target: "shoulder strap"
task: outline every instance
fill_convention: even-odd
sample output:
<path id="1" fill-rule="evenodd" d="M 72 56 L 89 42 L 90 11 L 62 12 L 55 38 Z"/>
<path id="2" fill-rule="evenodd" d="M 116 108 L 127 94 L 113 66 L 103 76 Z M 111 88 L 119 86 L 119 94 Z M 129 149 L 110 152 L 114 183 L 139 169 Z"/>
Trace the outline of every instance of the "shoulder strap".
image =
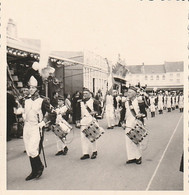
<path id="1" fill-rule="evenodd" d="M 85 102 L 84 104 L 88 112 L 91 113 L 92 111 Z"/>
<path id="2" fill-rule="evenodd" d="M 134 109 L 135 108 L 131 108 L 132 104 L 132 101 L 130 100 L 128 100 L 129 106 L 129 108 L 133 116 L 136 118 L 136 113 Z"/>

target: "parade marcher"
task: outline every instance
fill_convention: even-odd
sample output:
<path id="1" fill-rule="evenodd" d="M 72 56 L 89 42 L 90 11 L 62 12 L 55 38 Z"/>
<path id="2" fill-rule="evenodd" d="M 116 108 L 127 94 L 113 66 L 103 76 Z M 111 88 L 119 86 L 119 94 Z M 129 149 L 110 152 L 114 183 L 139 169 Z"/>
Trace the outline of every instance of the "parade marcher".
<path id="1" fill-rule="evenodd" d="M 44 168 L 39 155 L 40 154 L 40 150 L 42 147 L 42 140 L 43 140 L 41 136 L 42 132 L 42 128 L 45 126 L 47 121 L 44 120 L 44 115 L 45 117 L 46 112 L 51 112 L 49 102 L 44 99 L 40 98 L 38 87 L 40 87 L 39 84 L 38 80 L 31 74 L 29 81 L 30 92 L 31 98 L 26 100 L 25 102 L 25 106 L 23 115 L 24 123 L 23 136 L 25 147 L 27 154 L 29 157 L 32 170 L 31 174 L 25 179 L 27 181 L 35 178 L 39 178 L 42 175 Z"/>
<path id="2" fill-rule="evenodd" d="M 183 112 L 184 106 L 184 97 L 182 92 L 180 92 L 179 101 L 179 106 L 180 112 Z"/>
<path id="3" fill-rule="evenodd" d="M 179 100 L 179 96 L 177 92 L 176 94 L 175 101 L 175 108 L 178 109 Z"/>
<path id="4" fill-rule="evenodd" d="M 167 106 L 168 112 L 171 112 L 172 98 L 171 94 L 172 93 L 168 92 L 167 99 Z"/>
<path id="5" fill-rule="evenodd" d="M 15 100 L 15 98 L 11 92 L 11 88 L 9 87 L 7 90 L 7 141 L 10 141 L 11 139 L 11 130 L 13 126 L 14 122 L 16 122 L 16 117 L 14 112 L 14 108 L 17 108 L 17 104 Z"/>
<path id="6" fill-rule="evenodd" d="M 110 91 L 108 91 L 105 99 L 105 106 L 106 118 L 108 126 L 107 130 L 108 129 L 113 129 L 115 124 L 114 119 L 114 104 L 113 97 L 110 93 Z"/>
<path id="7" fill-rule="evenodd" d="M 57 113 L 56 124 L 62 123 L 67 125 L 68 127 L 69 125 L 65 119 L 66 119 L 66 113 L 68 109 L 69 108 L 65 105 L 64 104 L 64 99 L 63 97 L 59 97 L 58 100 L 58 105 L 55 111 Z M 57 156 L 62 155 L 66 155 L 68 151 L 68 147 L 67 147 L 66 143 L 62 142 L 59 137 L 56 136 L 57 146 L 57 153 L 55 155 Z"/>
<path id="8" fill-rule="evenodd" d="M 127 159 L 126 164 L 134 163 L 139 164 L 143 163 L 142 162 L 142 155 L 140 147 L 140 145 L 136 145 L 127 135 L 128 132 L 130 132 L 131 128 L 134 128 L 137 122 L 136 118 L 137 119 L 141 119 L 142 117 L 142 113 L 141 115 L 140 110 L 137 98 L 137 90 L 135 87 L 131 86 L 130 85 L 128 92 L 128 100 L 127 100 L 125 105 L 126 107 L 126 116 L 125 114 L 126 122 L 125 134 L 126 146 L 126 151 Z"/>
<path id="9" fill-rule="evenodd" d="M 163 109 L 166 110 L 167 106 L 167 97 L 166 93 L 163 93 Z"/>
<path id="10" fill-rule="evenodd" d="M 172 110 L 175 110 L 175 96 L 173 91 L 171 98 L 171 102 L 172 102 L 171 106 Z"/>
<path id="11" fill-rule="evenodd" d="M 158 108 L 159 114 L 163 114 L 163 98 L 162 91 L 159 91 L 159 93 L 157 97 L 158 104 Z"/>
<path id="12" fill-rule="evenodd" d="M 90 158 L 90 147 L 92 151 L 91 159 L 95 159 L 97 156 L 97 150 L 96 141 L 93 142 L 93 143 L 89 141 L 89 140 L 82 131 L 86 128 L 87 128 L 89 124 L 90 124 L 93 119 L 93 116 L 95 116 L 98 110 L 96 108 L 94 99 L 93 99 L 91 94 L 89 90 L 85 88 L 83 90 L 83 98 L 81 102 L 80 101 L 81 117 L 81 122 L 80 120 L 81 128 L 80 126 L 81 132 L 81 138 L 82 152 L 83 156 L 79 159 L 84 160 Z"/>
<path id="13" fill-rule="evenodd" d="M 150 97 L 149 98 L 149 102 L 150 106 L 149 109 L 150 107 L 151 117 L 155 117 L 155 111 L 156 107 L 155 104 L 155 100 L 156 98 L 153 93 L 152 93 Z"/>

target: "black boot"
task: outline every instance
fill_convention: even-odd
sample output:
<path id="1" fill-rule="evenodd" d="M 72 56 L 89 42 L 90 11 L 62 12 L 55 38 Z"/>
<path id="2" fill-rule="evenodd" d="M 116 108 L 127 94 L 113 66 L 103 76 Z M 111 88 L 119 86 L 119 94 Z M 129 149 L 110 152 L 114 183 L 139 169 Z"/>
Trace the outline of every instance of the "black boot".
<path id="1" fill-rule="evenodd" d="M 27 176 L 25 180 L 28 181 L 32 179 L 36 178 L 37 172 L 36 171 L 36 167 L 34 158 L 29 157 L 32 170 L 32 171 L 29 176 Z"/>
<path id="2" fill-rule="evenodd" d="M 64 148 L 63 155 L 66 155 L 68 151 L 68 147 L 66 145 Z"/>
<path id="3" fill-rule="evenodd" d="M 90 158 L 89 154 L 85 154 L 79 159 L 84 160 Z"/>
<path id="4" fill-rule="evenodd" d="M 155 117 L 155 112 L 153 112 L 153 116 Z"/>
<path id="5" fill-rule="evenodd" d="M 95 159 L 97 156 L 97 151 L 96 151 L 92 153 L 91 159 Z"/>
<path id="6" fill-rule="evenodd" d="M 44 168 L 44 167 L 42 163 L 39 155 L 33 159 L 35 159 L 35 162 L 37 167 L 37 171 L 36 178 L 38 178 L 42 175 Z"/>

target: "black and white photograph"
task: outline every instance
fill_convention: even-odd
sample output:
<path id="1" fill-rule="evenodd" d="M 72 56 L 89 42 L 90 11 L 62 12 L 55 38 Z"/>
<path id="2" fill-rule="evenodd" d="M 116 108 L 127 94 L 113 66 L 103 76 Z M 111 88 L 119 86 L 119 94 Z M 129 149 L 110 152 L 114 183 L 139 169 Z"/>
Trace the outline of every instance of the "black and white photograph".
<path id="1" fill-rule="evenodd" d="M 186 139 L 185 127 L 188 110 L 186 103 L 187 94 L 186 86 L 188 67 L 187 57 L 188 37 L 188 1 L 96 0 L 6 0 L 3 5 L 6 11 L 4 19 L 6 27 L 5 35 L 6 43 L 5 50 L 6 62 L 2 64 L 5 71 L 6 79 L 6 111 L 5 116 L 6 126 L 4 130 L 6 171 L 6 185 L 5 194 L 11 191 L 22 191 L 26 194 L 33 190 L 43 190 L 78 191 L 111 191 L 115 192 L 140 191 L 170 191 L 178 193 L 184 192 L 188 181 L 185 181 L 188 165 L 184 165 L 187 150 L 184 144 Z"/>

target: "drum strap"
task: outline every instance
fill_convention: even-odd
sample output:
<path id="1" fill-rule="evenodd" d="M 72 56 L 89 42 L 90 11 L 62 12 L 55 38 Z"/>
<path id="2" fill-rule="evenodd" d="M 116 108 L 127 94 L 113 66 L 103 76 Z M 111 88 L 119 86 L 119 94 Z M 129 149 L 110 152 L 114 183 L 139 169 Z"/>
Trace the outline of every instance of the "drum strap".
<path id="1" fill-rule="evenodd" d="M 136 113 L 134 109 L 135 108 L 131 108 L 132 104 L 132 101 L 130 100 L 128 100 L 129 106 L 129 108 L 133 116 L 136 118 Z"/>
<path id="2" fill-rule="evenodd" d="M 84 104 L 88 112 L 91 113 L 92 111 L 85 102 Z"/>

